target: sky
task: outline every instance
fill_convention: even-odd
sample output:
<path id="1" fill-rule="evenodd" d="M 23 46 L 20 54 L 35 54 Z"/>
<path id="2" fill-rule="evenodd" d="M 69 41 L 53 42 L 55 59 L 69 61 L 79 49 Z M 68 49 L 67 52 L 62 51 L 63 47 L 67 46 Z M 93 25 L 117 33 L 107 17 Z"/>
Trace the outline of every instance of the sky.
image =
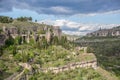
<path id="1" fill-rule="evenodd" d="M 38 23 L 44 22 L 44 23 L 56 26 L 60 26 L 60 27 L 64 33 L 74 35 L 84 35 L 87 33 L 97 30 L 101 28 L 105 29 L 107 28 L 111 28 L 120 25 L 120 0 L 0 0 L 0 15 L 5 16 L 9 16 L 15 18 L 22 16 L 31 16 L 33 19 L 33 21 L 37 19 Z"/>

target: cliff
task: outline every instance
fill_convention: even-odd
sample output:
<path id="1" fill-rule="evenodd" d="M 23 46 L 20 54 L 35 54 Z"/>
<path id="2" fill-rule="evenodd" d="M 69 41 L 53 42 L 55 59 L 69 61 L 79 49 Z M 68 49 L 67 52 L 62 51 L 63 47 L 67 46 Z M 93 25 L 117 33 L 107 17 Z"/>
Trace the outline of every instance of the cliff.
<path id="1" fill-rule="evenodd" d="M 120 26 L 115 27 L 110 29 L 101 29 L 97 31 L 91 32 L 93 33 L 88 33 L 87 36 L 90 37 L 94 36 L 98 37 L 101 36 L 99 37 L 104 36 L 102 37 L 111 36 L 120 36 Z"/>

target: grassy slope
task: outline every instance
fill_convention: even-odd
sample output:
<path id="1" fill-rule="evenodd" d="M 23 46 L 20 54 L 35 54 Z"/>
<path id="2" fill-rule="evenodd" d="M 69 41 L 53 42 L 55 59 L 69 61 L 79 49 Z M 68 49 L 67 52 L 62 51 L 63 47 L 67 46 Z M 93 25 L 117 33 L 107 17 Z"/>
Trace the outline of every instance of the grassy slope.
<path id="1" fill-rule="evenodd" d="M 42 67 L 55 67 L 65 65 L 72 62 L 79 62 L 93 60 L 97 58 L 91 53 L 87 54 L 83 53 L 83 51 L 79 51 L 71 50 L 71 51 L 64 48 L 60 46 L 49 46 L 48 49 L 43 50 L 35 49 L 32 47 L 28 45 L 21 45 L 19 46 L 18 47 L 18 48 L 23 50 L 23 48 L 25 52 L 26 51 L 28 53 L 38 53 L 38 55 L 34 57 L 34 62 L 37 63 L 41 64 Z M 76 54 L 73 54 L 74 53 Z"/>
<path id="2" fill-rule="evenodd" d="M 43 64 L 42 63 L 43 67 L 60 66 L 66 64 L 66 62 L 67 62 L 84 61 L 88 60 L 92 60 L 96 57 L 92 54 L 85 54 L 82 52 L 81 54 L 81 52 L 76 55 L 70 54 L 73 52 L 68 50 L 67 50 L 63 48 L 60 46 L 50 46 L 48 49 L 40 51 L 39 49 L 35 49 L 35 48 L 27 44 L 23 44 L 25 45 L 18 45 L 19 49 L 24 49 L 26 52 L 31 53 L 36 52 L 39 54 L 34 57 L 35 59 L 38 58 L 38 60 L 43 60 L 44 63 Z M 74 70 L 73 70 L 62 72 L 58 74 L 46 73 L 40 73 L 36 75 L 37 78 L 41 80 L 46 78 L 47 79 L 54 80 L 58 79 L 56 80 L 86 80 L 90 79 L 95 80 L 113 80 L 111 79 L 118 80 L 116 79 L 113 77 L 115 76 L 110 76 L 110 75 L 110 73 L 106 72 L 105 75 L 101 75 L 103 71 L 106 71 L 104 70 L 100 70 L 102 69 L 96 70 L 98 71 L 91 69 L 76 69 Z M 18 66 L 14 65 L 16 64 L 13 65 L 14 62 L 15 64 L 14 58 L 10 58 L 9 56 L 11 55 L 11 50 L 7 50 L 7 49 L 5 50 L 6 54 L 5 54 L 1 57 L 4 58 L 5 61 L 6 59 L 5 63 L 9 68 L 10 69 L 6 71 L 10 73 L 14 73 L 17 71 L 13 69 Z M 71 60 L 67 61 L 66 58 L 68 55 L 72 57 L 69 59 Z M 110 79 L 108 78 L 109 76 L 111 77 Z M 104 76 L 108 76 L 108 77 L 104 77 Z M 42 74 L 42 78 L 41 76 Z M 9 52 L 6 52 L 7 51 Z M 7 64 L 8 63 L 10 64 Z M 52 64 L 49 64 L 50 63 Z"/>
<path id="3" fill-rule="evenodd" d="M 42 73 L 42 72 L 35 75 L 37 76 L 30 76 L 33 78 L 34 77 L 35 79 L 35 77 L 39 80 L 107 80 L 107 79 L 101 76 L 98 72 L 93 69 L 89 68 L 90 69 L 81 68 L 77 68 L 79 69 L 71 70 L 67 71 L 56 74 L 54 74 L 50 72 L 46 73 Z M 29 79 L 32 80 L 34 79 Z"/>
<path id="4" fill-rule="evenodd" d="M 54 46 L 46 50 L 41 51 L 32 47 L 28 46 L 30 45 L 26 45 L 26 46 L 30 47 L 30 49 L 25 51 L 30 52 L 37 52 L 40 54 L 37 56 L 35 56 L 35 59 L 38 59 L 39 62 L 39 60 L 45 63 L 42 64 L 43 67 L 56 66 L 60 66 L 65 64 L 69 62 L 81 61 L 94 59 L 96 57 L 94 56 L 80 53 L 79 52 L 77 56 L 74 56 L 72 53 L 72 51 L 69 51 L 59 46 Z M 16 72 L 15 67 L 17 67 L 16 62 L 15 64 L 14 58 L 10 57 L 12 58 L 8 57 L 11 55 L 11 50 L 5 50 L 5 54 L 1 57 L 3 58 L 5 63 L 8 67 L 8 68 L 7 72 L 11 74 L 15 73 Z M 29 27 L 36 26 L 43 26 L 40 24 L 29 22 L 21 22 L 15 21 L 12 23 L 8 24 L 4 24 L 0 23 L 0 27 L 5 26 L 11 27 L 13 26 L 17 26 L 21 27 L 25 26 Z M 60 73 L 59 76 L 61 76 L 67 73 L 68 75 L 69 76 L 71 77 L 72 80 L 76 80 L 75 77 L 77 78 L 77 76 L 78 78 L 80 73 L 75 73 L 77 72 L 76 71 L 80 71 L 78 70 L 77 69 L 74 73 L 74 71 L 67 72 L 63 73 Z M 87 70 L 90 76 L 91 75 L 92 77 L 91 72 L 94 72 L 94 70 Z M 66 60 L 68 55 L 71 56 L 70 59 Z M 19 46 L 23 48 L 24 45 L 22 46 L 23 45 Z M 45 75 L 49 77 L 48 73 L 47 75 L 46 73 Z M 25 47 L 24 47 L 25 50 L 27 48 Z M 65 80 L 64 78 L 66 77 L 66 76 L 62 79 Z M 99 79 L 97 80 L 101 80 L 103 79 Z M 72 77 L 73 77 L 75 78 L 72 79 Z M 69 80 L 70 78 L 68 76 Z M 78 75 L 73 75 L 76 74 Z M 85 77 L 84 75 L 83 78 Z M 95 80 L 97 79 L 92 79 Z M 80 80 L 79 78 L 78 80 Z M 69 73 L 71 74 L 68 74 Z"/>
<path id="5" fill-rule="evenodd" d="M 99 67 L 100 68 L 96 69 L 96 71 L 108 80 L 119 80 L 118 77 L 115 76 L 115 74 L 113 74 Z"/>
<path id="6" fill-rule="evenodd" d="M 12 23 L 0 23 L 0 27 L 6 26 L 7 27 L 11 27 L 15 26 L 16 27 L 24 27 L 22 28 L 28 27 L 32 27 L 36 26 L 41 27 L 45 26 L 45 25 L 49 27 L 51 25 L 41 24 L 33 22 L 23 22 L 14 20 Z"/>

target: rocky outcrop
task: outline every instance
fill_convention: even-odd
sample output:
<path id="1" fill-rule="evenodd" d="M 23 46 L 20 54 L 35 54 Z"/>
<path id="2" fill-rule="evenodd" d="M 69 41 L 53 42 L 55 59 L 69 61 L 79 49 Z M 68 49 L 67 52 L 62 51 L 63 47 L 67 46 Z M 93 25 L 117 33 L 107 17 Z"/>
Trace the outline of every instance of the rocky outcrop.
<path id="1" fill-rule="evenodd" d="M 97 67 L 97 61 L 95 60 L 91 60 L 93 61 L 80 62 L 71 63 L 67 65 L 60 67 L 54 67 L 44 68 L 40 68 L 39 71 L 46 72 L 50 71 L 54 73 L 57 73 L 69 70 L 73 70 L 77 68 L 90 68 L 90 67 L 94 69 L 98 68 Z"/>
<path id="2" fill-rule="evenodd" d="M 97 69 L 98 68 L 97 64 L 97 60 L 93 60 L 89 61 L 83 62 L 78 62 L 72 63 L 59 67 L 54 67 L 44 68 L 40 68 L 39 65 L 35 65 L 39 68 L 32 70 L 32 69 L 31 65 L 27 63 L 20 63 L 18 64 L 24 68 L 24 70 L 22 72 L 18 73 L 16 73 L 10 76 L 9 78 L 5 79 L 6 80 L 20 80 L 22 79 L 25 80 L 23 79 L 27 77 L 24 77 L 28 75 L 26 74 L 25 76 L 24 73 L 25 69 L 27 69 L 31 72 L 27 73 L 30 75 L 30 73 L 41 72 L 42 72 L 46 73 L 50 71 L 51 72 L 55 73 L 56 74 L 60 72 L 71 70 L 73 70 L 77 68 L 90 68 Z M 28 77 L 27 78 L 28 80 Z"/>
<path id="3" fill-rule="evenodd" d="M 7 36 L 12 36 L 13 38 L 17 38 L 15 37 L 20 36 L 22 38 L 22 42 L 23 42 L 27 41 L 25 42 L 29 43 L 31 38 L 34 38 L 35 42 L 37 40 L 41 40 L 42 37 L 45 37 L 47 39 L 48 43 L 52 37 L 53 36 L 57 36 L 60 40 L 60 38 L 62 35 L 62 30 L 57 26 L 52 26 L 42 30 L 43 29 L 40 29 L 37 27 L 34 28 L 34 25 L 31 29 L 31 27 L 27 28 L 26 26 L 26 28 L 14 27 L 15 26 L 11 27 L 7 27 L 3 26 L 3 30 L 2 30 L 6 35 Z M 38 33 L 41 31 L 43 31 L 43 33 Z"/>
<path id="4" fill-rule="evenodd" d="M 0 34 L 0 46 L 5 44 L 6 36 L 5 34 Z"/>
<path id="5" fill-rule="evenodd" d="M 19 63 L 19 65 L 26 69 L 31 70 L 32 68 L 30 64 L 26 63 Z"/>
<path id="6" fill-rule="evenodd" d="M 107 36 L 120 36 L 120 26 L 116 27 L 115 27 L 111 29 L 101 29 L 97 31 L 91 32 L 93 33 L 88 33 L 87 36 L 89 37 L 96 36 L 97 37 L 102 36 L 106 37 Z"/>

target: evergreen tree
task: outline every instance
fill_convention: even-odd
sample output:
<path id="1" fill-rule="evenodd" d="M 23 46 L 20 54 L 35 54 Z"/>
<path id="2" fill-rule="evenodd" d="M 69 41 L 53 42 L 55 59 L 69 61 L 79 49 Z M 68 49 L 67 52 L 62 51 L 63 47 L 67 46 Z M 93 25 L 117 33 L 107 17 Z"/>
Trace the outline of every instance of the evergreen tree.
<path id="1" fill-rule="evenodd" d="M 0 62 L 0 76 L 4 74 L 3 73 L 7 68 L 3 61 L 1 59 Z"/>
<path id="2" fill-rule="evenodd" d="M 8 36 L 10 37 L 5 41 L 5 45 L 8 46 L 15 44 L 14 43 L 14 38 L 13 40 L 12 36 Z"/>
<path id="3" fill-rule="evenodd" d="M 45 49 L 49 46 L 48 45 L 47 41 L 45 37 L 44 37 L 39 41 L 38 40 L 37 45 L 39 49 Z"/>
<path id="4" fill-rule="evenodd" d="M 21 46 L 22 42 L 22 38 L 21 35 L 18 39 L 18 42 Z"/>
<path id="5" fill-rule="evenodd" d="M 32 17 L 18 17 L 17 20 L 20 21 L 32 21 Z"/>
<path id="6" fill-rule="evenodd" d="M 54 36 L 53 39 L 52 43 L 55 45 L 58 45 L 59 43 L 58 37 L 56 36 Z"/>
<path id="7" fill-rule="evenodd" d="M 15 44 L 13 47 L 13 55 L 14 57 L 17 53 L 17 48 Z"/>
<path id="8" fill-rule="evenodd" d="M 4 55 L 3 54 L 3 46 L 0 46 L 0 56 Z"/>
<path id="9" fill-rule="evenodd" d="M 0 35 L 3 31 L 2 28 L 1 30 L 0 28 Z"/>
<path id="10" fill-rule="evenodd" d="M 9 23 L 13 22 L 13 18 L 5 16 L 0 16 L 0 22 L 3 23 Z"/>
<path id="11" fill-rule="evenodd" d="M 32 17 L 29 17 L 29 21 L 32 21 Z"/>
<path id="12" fill-rule="evenodd" d="M 37 22 L 37 20 L 34 21 Z"/>

